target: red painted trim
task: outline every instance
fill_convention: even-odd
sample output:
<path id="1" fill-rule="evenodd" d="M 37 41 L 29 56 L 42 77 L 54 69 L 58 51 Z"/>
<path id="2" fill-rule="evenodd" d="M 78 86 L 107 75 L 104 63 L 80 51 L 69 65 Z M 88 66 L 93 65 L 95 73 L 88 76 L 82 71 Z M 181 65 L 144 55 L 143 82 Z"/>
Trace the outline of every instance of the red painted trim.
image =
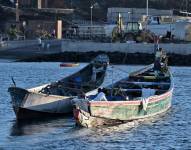
<path id="1" fill-rule="evenodd" d="M 130 101 L 91 101 L 89 102 L 89 106 L 117 106 L 124 105 L 122 106 L 137 105 L 141 105 L 142 101 L 140 100 L 132 100 Z M 173 89 L 161 95 L 157 96 L 149 97 L 148 100 L 149 98 L 149 103 L 153 103 L 156 102 L 161 101 L 173 95 L 172 94 Z"/>

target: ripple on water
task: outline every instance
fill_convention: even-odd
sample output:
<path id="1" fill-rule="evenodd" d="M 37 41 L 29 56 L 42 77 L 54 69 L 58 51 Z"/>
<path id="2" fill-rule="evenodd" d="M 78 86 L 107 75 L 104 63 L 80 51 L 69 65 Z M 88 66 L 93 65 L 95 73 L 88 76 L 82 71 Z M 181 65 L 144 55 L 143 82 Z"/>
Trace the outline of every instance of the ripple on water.
<path id="1" fill-rule="evenodd" d="M 46 119 L 24 122 L 17 122 L 11 106 L 9 94 L 6 92 L 11 83 L 11 76 L 13 76 L 18 86 L 28 88 L 54 81 L 75 72 L 87 64 L 82 64 L 78 67 L 70 68 L 60 68 L 58 63 L 0 63 L 1 70 L 0 71 L 0 81 L 1 85 L 0 96 L 0 148 L 9 149 L 66 149 L 91 149 L 95 150 L 106 149 L 165 149 L 189 149 L 191 146 L 191 102 L 190 97 L 191 85 L 191 71 L 190 67 L 172 67 L 173 77 L 174 75 L 175 88 L 173 97 L 172 108 L 165 114 L 146 120 L 140 121 L 136 121 L 129 123 L 111 127 L 84 129 L 76 127 L 72 117 L 50 119 Z M 103 85 L 107 85 L 111 83 L 113 78 L 115 81 L 127 76 L 127 73 L 142 67 L 143 66 L 130 66 L 122 65 L 109 68 L 106 79 Z"/>

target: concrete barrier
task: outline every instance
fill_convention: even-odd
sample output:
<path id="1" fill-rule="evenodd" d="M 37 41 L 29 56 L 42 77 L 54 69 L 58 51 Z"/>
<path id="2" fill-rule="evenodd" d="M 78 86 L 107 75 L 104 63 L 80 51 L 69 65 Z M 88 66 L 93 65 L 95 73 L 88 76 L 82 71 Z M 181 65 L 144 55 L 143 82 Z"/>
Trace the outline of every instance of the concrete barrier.
<path id="1" fill-rule="evenodd" d="M 111 52 L 133 53 L 145 53 L 150 54 L 154 52 L 154 44 L 148 43 L 107 43 L 101 43 L 86 41 L 75 41 L 63 40 L 62 43 L 62 52 L 96 52 L 100 51 Z M 183 55 L 187 55 L 191 54 L 191 44 L 179 44 L 170 43 L 166 44 L 160 44 L 160 48 L 161 47 L 167 51 L 167 53 L 171 53 Z"/>
<path id="2" fill-rule="evenodd" d="M 9 59 L 20 59 L 33 57 L 42 56 L 40 55 L 56 54 L 61 52 L 61 41 L 59 40 L 43 40 L 42 42 L 44 46 L 39 47 L 38 42 L 37 40 L 25 40 L 21 41 L 12 41 L 6 42 L 6 45 L 4 45 L 1 47 L 0 48 L 0 59 L 4 58 Z"/>
<path id="3" fill-rule="evenodd" d="M 8 41 L 4 42 L 4 46 L 0 47 L 0 51 L 8 49 L 12 49 L 21 48 L 34 46 L 38 45 L 38 40 L 21 40 L 17 41 Z M 62 42 L 59 40 L 42 40 L 42 42 L 51 44 L 52 45 L 56 45 Z"/>

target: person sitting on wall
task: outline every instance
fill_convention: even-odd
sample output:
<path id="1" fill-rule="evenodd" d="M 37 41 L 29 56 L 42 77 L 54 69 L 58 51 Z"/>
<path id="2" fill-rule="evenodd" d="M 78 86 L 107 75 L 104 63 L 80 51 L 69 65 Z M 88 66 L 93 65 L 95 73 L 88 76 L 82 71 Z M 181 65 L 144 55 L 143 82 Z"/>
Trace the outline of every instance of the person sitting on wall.
<path id="1" fill-rule="evenodd" d="M 101 88 L 98 88 L 98 92 L 97 96 L 92 100 L 95 101 L 107 101 L 107 99 L 105 95 L 105 94 Z"/>
<path id="2" fill-rule="evenodd" d="M 40 50 L 42 46 L 42 41 L 40 36 L 37 40 L 38 40 L 38 46 Z"/>

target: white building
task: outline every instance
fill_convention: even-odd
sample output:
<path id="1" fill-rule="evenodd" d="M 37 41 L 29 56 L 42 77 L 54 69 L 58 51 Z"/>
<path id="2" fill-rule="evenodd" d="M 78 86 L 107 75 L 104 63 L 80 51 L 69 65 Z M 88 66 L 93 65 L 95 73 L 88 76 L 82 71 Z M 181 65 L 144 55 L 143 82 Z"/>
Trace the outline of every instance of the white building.
<path id="1" fill-rule="evenodd" d="M 144 16 L 146 16 L 146 9 L 144 8 L 108 8 L 107 17 L 107 19 L 108 23 L 112 24 L 116 23 L 117 18 L 119 14 L 119 12 L 122 16 L 123 22 L 126 23 L 130 21 L 143 21 Z M 173 14 L 173 10 L 162 10 L 152 9 L 147 10 L 149 11 L 149 16 L 172 16 Z"/>
<path id="2" fill-rule="evenodd" d="M 175 31 L 171 33 L 175 36 L 174 38 L 176 39 L 188 41 L 191 41 L 191 20 L 179 20 L 181 21 L 177 21 L 175 24 L 175 29 L 177 30 L 173 30 Z"/>

